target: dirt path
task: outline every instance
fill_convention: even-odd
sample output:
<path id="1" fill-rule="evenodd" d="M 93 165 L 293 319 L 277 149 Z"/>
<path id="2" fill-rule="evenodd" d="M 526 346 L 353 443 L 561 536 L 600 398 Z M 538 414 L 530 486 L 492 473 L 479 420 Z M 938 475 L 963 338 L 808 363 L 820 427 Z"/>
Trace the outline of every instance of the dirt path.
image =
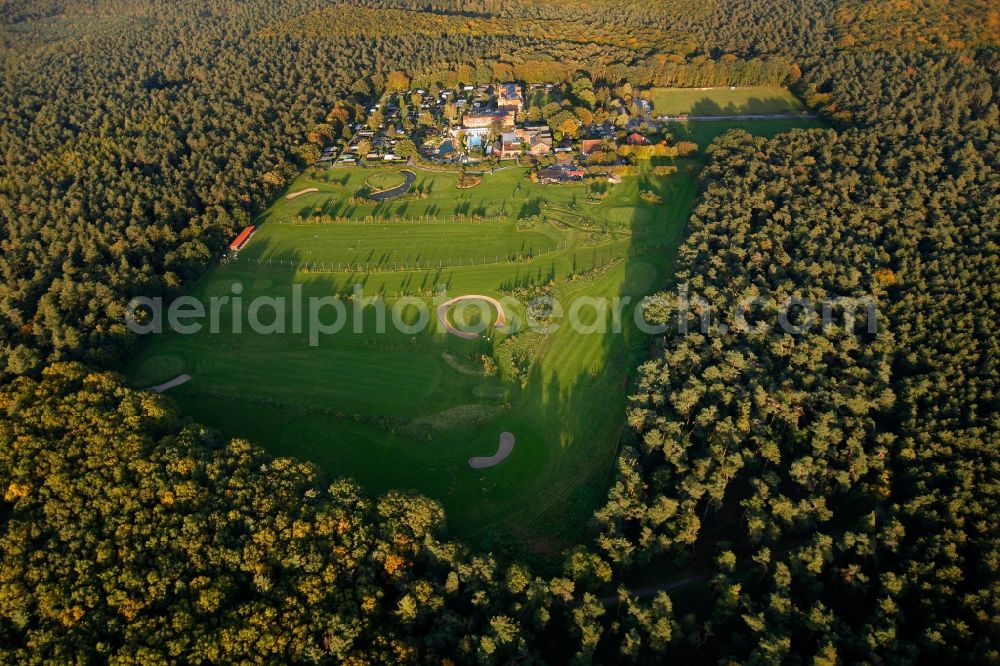
<path id="1" fill-rule="evenodd" d="M 161 393 L 187 382 L 193 378 L 187 374 L 181 374 L 173 379 L 158 385 L 145 389 L 157 393 Z"/>
<path id="2" fill-rule="evenodd" d="M 473 457 L 469 459 L 469 466 L 475 469 L 482 469 L 491 467 L 497 465 L 502 461 L 512 452 L 515 441 L 515 436 L 509 432 L 502 432 L 499 438 L 498 449 L 494 455 L 486 457 Z"/>
<path id="3" fill-rule="evenodd" d="M 457 337 L 464 339 L 475 339 L 479 337 L 480 333 L 475 333 L 462 331 L 453 326 L 448 318 L 448 311 L 451 306 L 459 302 L 467 300 L 481 300 L 486 302 L 493 306 L 497 312 L 497 320 L 494 328 L 503 328 L 507 324 L 505 312 L 500 302 L 491 297 L 483 295 L 465 295 L 453 298 L 438 306 L 437 311 L 437 318 L 440 325 L 448 332 Z"/>
<path id="4" fill-rule="evenodd" d="M 297 192 L 288 194 L 285 198 L 288 200 L 292 200 L 302 195 L 309 193 L 318 192 L 320 189 L 313 187 L 301 190 Z"/>

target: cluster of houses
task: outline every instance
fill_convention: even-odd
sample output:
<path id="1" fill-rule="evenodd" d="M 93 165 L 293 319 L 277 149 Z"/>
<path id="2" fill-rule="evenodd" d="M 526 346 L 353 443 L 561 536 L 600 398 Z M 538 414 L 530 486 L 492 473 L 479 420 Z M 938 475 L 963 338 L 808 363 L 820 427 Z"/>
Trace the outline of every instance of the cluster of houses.
<path id="1" fill-rule="evenodd" d="M 469 149 L 481 149 L 486 154 L 502 159 L 511 159 L 526 154 L 538 157 L 548 155 L 556 148 L 550 128 L 546 125 L 517 124 L 517 120 L 524 110 L 525 102 L 522 85 L 518 83 L 506 83 L 495 86 L 495 103 L 478 102 L 462 116 L 461 123 L 449 128 L 449 136 L 455 144 L 462 144 Z M 484 93 L 488 95 L 490 91 L 486 89 Z"/>
<path id="2" fill-rule="evenodd" d="M 369 162 L 375 161 L 392 162 L 403 162 L 407 159 L 393 152 L 400 139 L 388 136 L 384 131 L 361 129 L 365 125 L 361 125 L 339 155 L 335 155 L 336 148 L 329 148 L 325 149 L 320 161 L 334 162 L 334 158 L 340 164 L 354 164 L 363 159 Z M 396 137 L 405 136 L 401 131 Z M 364 146 L 368 147 L 361 155 Z"/>
<path id="3" fill-rule="evenodd" d="M 617 142 L 618 130 L 612 122 L 608 121 L 583 128 L 588 137 L 577 144 L 572 139 L 554 140 L 552 129 L 547 125 L 518 121 L 524 117 L 525 106 L 524 87 L 518 83 L 505 83 L 492 86 L 482 86 L 472 89 L 480 98 L 462 114 L 461 122 L 448 128 L 449 148 L 462 145 L 469 150 L 481 149 L 484 154 L 501 159 L 512 159 L 524 155 L 543 157 L 555 154 L 563 167 L 567 166 L 567 154 L 578 153 L 582 158 Z M 625 140 L 629 145 L 649 145 L 649 139 L 634 130 Z M 639 100 L 640 113 L 647 114 L 652 108 L 646 100 Z M 545 84 L 545 88 L 551 89 L 554 84 Z M 638 125 L 639 120 L 632 120 L 633 125 Z"/>
<path id="4" fill-rule="evenodd" d="M 404 162 L 406 158 L 395 153 L 398 142 L 412 137 L 409 128 L 413 128 L 421 119 L 437 126 L 445 122 L 442 110 L 448 96 L 437 97 L 426 94 L 425 90 L 418 89 L 389 93 L 380 101 L 367 108 L 368 119 L 376 118 L 376 122 L 357 122 L 350 128 L 353 133 L 348 141 L 324 148 L 318 163 L 336 163 L 350 165 L 361 161 Z M 415 93 L 420 99 L 419 104 L 413 104 L 411 98 Z"/>
<path id="5" fill-rule="evenodd" d="M 411 139 L 425 161 L 473 163 L 480 156 L 504 160 L 530 156 L 544 163 L 557 162 L 538 175 L 544 183 L 582 178 L 581 171 L 574 163 L 599 150 L 613 149 L 619 140 L 621 128 L 608 121 L 583 128 L 586 138 L 578 142 L 568 138 L 557 142 L 548 124 L 527 121 L 525 87 L 521 83 L 511 82 L 489 85 L 466 85 L 429 94 L 421 89 L 390 92 L 368 110 L 368 123 L 355 123 L 350 141 L 323 149 L 320 163 L 394 162 L 408 160 L 396 152 L 398 142 Z M 649 140 L 634 130 L 625 140 L 632 145 L 646 145 Z M 541 87 L 550 90 L 554 84 L 533 84 L 528 87 L 529 92 Z"/>

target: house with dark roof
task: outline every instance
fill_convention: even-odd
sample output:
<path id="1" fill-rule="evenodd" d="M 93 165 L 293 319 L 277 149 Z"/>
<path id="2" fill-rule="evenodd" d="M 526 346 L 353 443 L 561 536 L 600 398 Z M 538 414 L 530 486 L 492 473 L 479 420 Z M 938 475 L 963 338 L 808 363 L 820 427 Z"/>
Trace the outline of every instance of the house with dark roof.
<path id="1" fill-rule="evenodd" d="M 547 155 L 552 151 L 552 139 L 550 135 L 546 134 L 536 134 L 531 136 L 528 142 L 529 144 L 529 150 L 531 154 L 536 156 Z"/>
<path id="2" fill-rule="evenodd" d="M 538 182 L 542 184 L 563 183 L 571 181 L 582 181 L 586 174 L 584 170 L 574 165 L 557 165 L 540 169 L 537 174 Z"/>
<path id="3" fill-rule="evenodd" d="M 520 84 L 514 83 L 507 83 L 499 86 L 497 106 L 501 108 L 511 108 L 516 112 L 520 112 L 524 105 L 524 101 L 522 91 Z"/>
<path id="4" fill-rule="evenodd" d="M 538 182 L 542 184 L 556 183 L 563 182 L 564 176 L 563 170 L 555 167 L 549 167 L 538 170 Z"/>

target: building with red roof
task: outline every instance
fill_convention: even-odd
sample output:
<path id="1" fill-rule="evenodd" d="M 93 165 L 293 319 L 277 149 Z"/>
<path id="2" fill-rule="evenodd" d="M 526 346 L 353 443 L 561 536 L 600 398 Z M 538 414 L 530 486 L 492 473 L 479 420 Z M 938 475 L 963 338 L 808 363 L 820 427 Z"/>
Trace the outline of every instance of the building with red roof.
<path id="1" fill-rule="evenodd" d="M 233 251 L 238 251 L 245 245 L 255 231 L 255 225 L 250 225 L 243 229 L 240 233 L 229 245 L 229 249 Z"/>

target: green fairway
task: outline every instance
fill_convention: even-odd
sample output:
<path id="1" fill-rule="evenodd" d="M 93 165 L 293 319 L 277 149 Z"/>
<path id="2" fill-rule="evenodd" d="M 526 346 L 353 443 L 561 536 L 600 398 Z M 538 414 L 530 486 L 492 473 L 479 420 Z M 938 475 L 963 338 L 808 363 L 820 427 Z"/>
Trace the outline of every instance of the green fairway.
<path id="1" fill-rule="evenodd" d="M 386 180 L 399 172 L 398 168 L 361 169 L 355 168 L 333 168 L 324 170 L 309 170 L 290 185 L 289 192 L 295 192 L 308 188 L 318 188 L 318 192 L 304 194 L 292 200 L 282 197 L 258 219 L 259 223 L 275 221 L 289 222 L 314 220 L 321 216 L 360 223 L 365 221 L 403 219 L 411 222 L 429 219 L 449 223 L 465 221 L 504 219 L 510 221 L 539 214 L 542 201 L 571 205 L 582 204 L 596 191 L 607 189 L 606 183 L 567 185 L 553 188 L 532 183 L 525 178 L 524 168 L 507 168 L 490 175 L 479 185 L 470 189 L 457 189 L 458 173 L 413 169 L 417 177 L 409 193 L 402 197 L 382 202 L 360 199 L 354 196 L 368 181 L 381 174 L 386 174 Z M 592 214 L 603 215 L 607 210 L 588 210 Z"/>
<path id="2" fill-rule="evenodd" d="M 801 102 L 785 88 L 774 86 L 754 86 L 731 89 L 727 87 L 702 89 L 696 88 L 654 88 L 650 91 L 654 114 L 675 116 L 679 115 L 716 116 L 798 113 L 803 110 Z"/>
<path id="3" fill-rule="evenodd" d="M 127 368 L 134 385 L 151 386 L 186 372 L 193 379 L 169 391 L 186 413 L 226 434 L 266 444 L 272 453 L 314 461 L 332 476 L 352 476 L 372 492 L 409 487 L 443 502 L 453 534 L 484 546 L 508 538 L 537 555 L 553 554 L 576 539 L 605 491 L 623 426 L 629 373 L 643 357 L 649 341 L 631 322 L 635 302 L 666 284 L 695 192 L 699 160 L 681 160 L 675 174 L 655 177 L 646 169 L 614 186 L 600 178 L 581 183 L 542 186 L 531 182 L 522 167 L 486 174 L 478 187 L 459 191 L 456 174 L 418 169 L 412 194 L 379 205 L 354 195 L 372 176 L 384 172 L 388 183 L 398 168 L 309 170 L 289 185 L 289 193 L 313 187 L 320 190 L 289 201 L 283 196 L 257 220 L 260 229 L 238 256 L 208 272 L 192 292 L 203 300 L 239 296 L 244 312 L 255 297 L 294 299 L 293 286 L 302 298 L 338 296 L 344 299 L 343 329 L 310 342 L 308 326 L 294 331 L 292 312 L 262 308 L 261 321 L 286 323 L 284 332 L 235 332 L 232 321 L 233 300 L 221 305 L 217 332 L 150 336 Z M 618 305 L 623 323 L 620 332 L 576 330 L 568 324 L 568 311 L 547 334 L 522 331 L 528 313 L 526 289 L 544 290 L 569 310 L 581 297 L 632 300 Z M 463 294 L 483 294 L 507 300 L 508 328 L 497 330 L 486 320 L 484 336 L 470 341 L 447 334 L 436 322 L 435 303 Z M 494 454 L 503 431 L 517 437 L 512 454 L 496 467 L 472 469 L 468 458 Z M 402 332 L 392 323 L 420 324 L 417 303 L 426 304 L 427 326 Z M 582 324 L 592 324 L 599 316 L 592 306 L 579 309 Z M 664 202 L 655 206 L 639 197 L 641 191 L 655 192 Z M 327 324 L 341 317 L 330 307 L 321 318 Z"/>
<path id="4" fill-rule="evenodd" d="M 443 267 L 502 262 L 556 251 L 562 239 L 558 233 L 547 234 L 540 231 L 517 231 L 513 223 L 492 223 L 475 225 L 437 224 L 308 225 L 274 224 L 263 226 L 254 241 L 241 256 L 239 261 L 259 261 L 274 266 L 286 262 L 339 270 L 374 268 L 390 269 Z"/>

